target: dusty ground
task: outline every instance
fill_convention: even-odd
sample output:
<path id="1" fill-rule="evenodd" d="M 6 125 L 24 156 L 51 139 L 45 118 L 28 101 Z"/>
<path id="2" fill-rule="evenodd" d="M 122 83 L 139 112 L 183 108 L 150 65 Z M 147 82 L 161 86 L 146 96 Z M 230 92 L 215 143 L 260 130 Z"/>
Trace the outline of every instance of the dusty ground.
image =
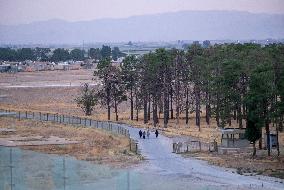
<path id="1" fill-rule="evenodd" d="M 140 158 L 129 151 L 129 140 L 121 136 L 108 134 L 98 129 L 93 129 L 80 127 L 76 127 L 59 124 L 48 122 L 41 122 L 29 120 L 20 120 L 5 117 L 1 117 L 0 124 L 0 128 L 6 128 L 15 129 L 17 137 L 25 137 L 40 136 L 47 138 L 54 136 L 74 141 L 78 141 L 78 144 L 56 145 L 28 146 L 22 146 L 22 148 L 37 151 L 48 153 L 57 154 L 67 154 L 75 157 L 78 159 L 83 160 L 92 161 L 96 163 L 105 163 L 110 164 L 117 167 L 123 167 L 139 163 Z M 16 134 L 1 134 L 0 138 L 5 138 L 10 137 Z"/>

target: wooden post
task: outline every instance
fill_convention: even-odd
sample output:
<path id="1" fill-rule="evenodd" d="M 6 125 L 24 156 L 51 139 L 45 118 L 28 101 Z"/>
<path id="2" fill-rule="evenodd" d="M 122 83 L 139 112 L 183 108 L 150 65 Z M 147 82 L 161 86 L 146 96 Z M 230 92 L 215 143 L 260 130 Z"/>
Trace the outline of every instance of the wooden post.
<path id="1" fill-rule="evenodd" d="M 199 149 L 201 152 L 201 142 L 199 140 Z"/>
<path id="2" fill-rule="evenodd" d="M 87 121 L 86 117 L 84 122 L 85 126 L 87 125 Z"/>
<path id="3" fill-rule="evenodd" d="M 89 119 L 89 124 L 91 127 L 91 121 L 93 120 Z"/>
<path id="4" fill-rule="evenodd" d="M 20 121 L 20 110 L 18 114 L 18 118 Z"/>
<path id="5" fill-rule="evenodd" d="M 49 119 L 49 114 L 47 112 L 47 122 Z"/>
<path id="6" fill-rule="evenodd" d="M 40 116 L 40 122 L 42 119 L 41 112 L 39 112 Z"/>
<path id="7" fill-rule="evenodd" d="M 28 118 L 27 114 L 27 110 L 25 113 L 26 120 Z"/>
<path id="8" fill-rule="evenodd" d="M 138 153 L 138 144 L 139 143 L 135 142 L 135 149 L 137 155 Z"/>

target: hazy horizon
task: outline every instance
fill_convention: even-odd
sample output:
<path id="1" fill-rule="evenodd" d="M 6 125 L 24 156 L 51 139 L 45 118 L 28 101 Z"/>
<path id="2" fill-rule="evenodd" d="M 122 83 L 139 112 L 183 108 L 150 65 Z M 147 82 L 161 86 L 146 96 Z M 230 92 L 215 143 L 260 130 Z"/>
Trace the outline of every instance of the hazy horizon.
<path id="1" fill-rule="evenodd" d="M 113 0 L 62 0 L 58 1 L 54 0 L 27 0 L 23 1 L 19 0 L 0 0 L 0 25 L 11 25 L 26 24 L 34 22 L 57 19 L 64 20 L 69 22 L 86 21 L 109 18 L 113 19 L 120 18 L 126 18 L 134 16 L 158 14 L 171 12 L 186 11 L 241 11 L 253 13 L 280 14 L 284 14 L 284 1 L 278 0 L 241 0 L 237 1 L 231 0 L 159 0 L 152 1 L 148 0 L 125 0 L 121 1 Z"/>

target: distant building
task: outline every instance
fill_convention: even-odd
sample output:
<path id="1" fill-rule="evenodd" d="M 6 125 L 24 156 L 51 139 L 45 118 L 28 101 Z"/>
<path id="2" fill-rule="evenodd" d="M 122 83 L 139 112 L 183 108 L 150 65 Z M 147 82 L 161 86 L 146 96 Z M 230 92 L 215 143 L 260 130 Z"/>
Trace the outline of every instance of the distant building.
<path id="1" fill-rule="evenodd" d="M 10 68 L 11 70 L 11 65 L 9 64 L 2 64 L 4 65 L 0 65 L 0 72 L 9 72 Z"/>

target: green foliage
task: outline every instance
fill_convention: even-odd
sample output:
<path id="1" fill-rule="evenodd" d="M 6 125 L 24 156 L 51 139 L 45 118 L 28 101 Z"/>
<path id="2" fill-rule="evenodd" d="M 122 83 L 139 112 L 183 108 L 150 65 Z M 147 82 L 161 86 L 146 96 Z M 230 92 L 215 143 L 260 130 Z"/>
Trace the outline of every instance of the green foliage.
<path id="1" fill-rule="evenodd" d="M 13 49 L 7 48 L 0 48 L 0 60 L 7 61 L 16 61 L 17 59 L 17 51 Z"/>
<path id="2" fill-rule="evenodd" d="M 33 50 L 30 48 L 21 48 L 23 49 L 19 49 L 18 48 L 17 53 L 18 60 L 22 61 L 29 60 L 35 60 L 35 58 Z"/>
<path id="3" fill-rule="evenodd" d="M 60 61 L 66 61 L 70 59 L 70 55 L 68 51 L 68 50 L 62 48 L 58 48 L 54 50 L 53 53 L 52 58 L 51 56 L 51 61 L 57 62 Z"/>
<path id="4" fill-rule="evenodd" d="M 94 107 L 96 105 L 97 101 L 97 96 L 94 89 L 91 88 L 88 83 L 86 83 L 81 87 L 81 91 L 80 95 L 75 99 L 79 108 L 80 106 L 86 115 L 91 115 Z"/>
<path id="5" fill-rule="evenodd" d="M 100 49 L 98 48 L 90 48 L 89 53 L 89 55 L 92 59 L 99 60 L 102 58 Z"/>
<path id="6" fill-rule="evenodd" d="M 73 49 L 70 53 L 70 58 L 75 61 L 80 61 L 84 60 L 84 50 L 77 49 Z"/>
<path id="7" fill-rule="evenodd" d="M 118 47 L 114 47 L 112 51 L 112 58 L 114 61 L 118 61 L 116 60 L 120 57 L 124 57 L 127 55 L 123 53 L 119 50 L 119 48 Z"/>
<path id="8" fill-rule="evenodd" d="M 101 57 L 103 59 L 110 59 L 111 55 L 111 48 L 108 46 L 103 45 L 100 51 Z"/>

